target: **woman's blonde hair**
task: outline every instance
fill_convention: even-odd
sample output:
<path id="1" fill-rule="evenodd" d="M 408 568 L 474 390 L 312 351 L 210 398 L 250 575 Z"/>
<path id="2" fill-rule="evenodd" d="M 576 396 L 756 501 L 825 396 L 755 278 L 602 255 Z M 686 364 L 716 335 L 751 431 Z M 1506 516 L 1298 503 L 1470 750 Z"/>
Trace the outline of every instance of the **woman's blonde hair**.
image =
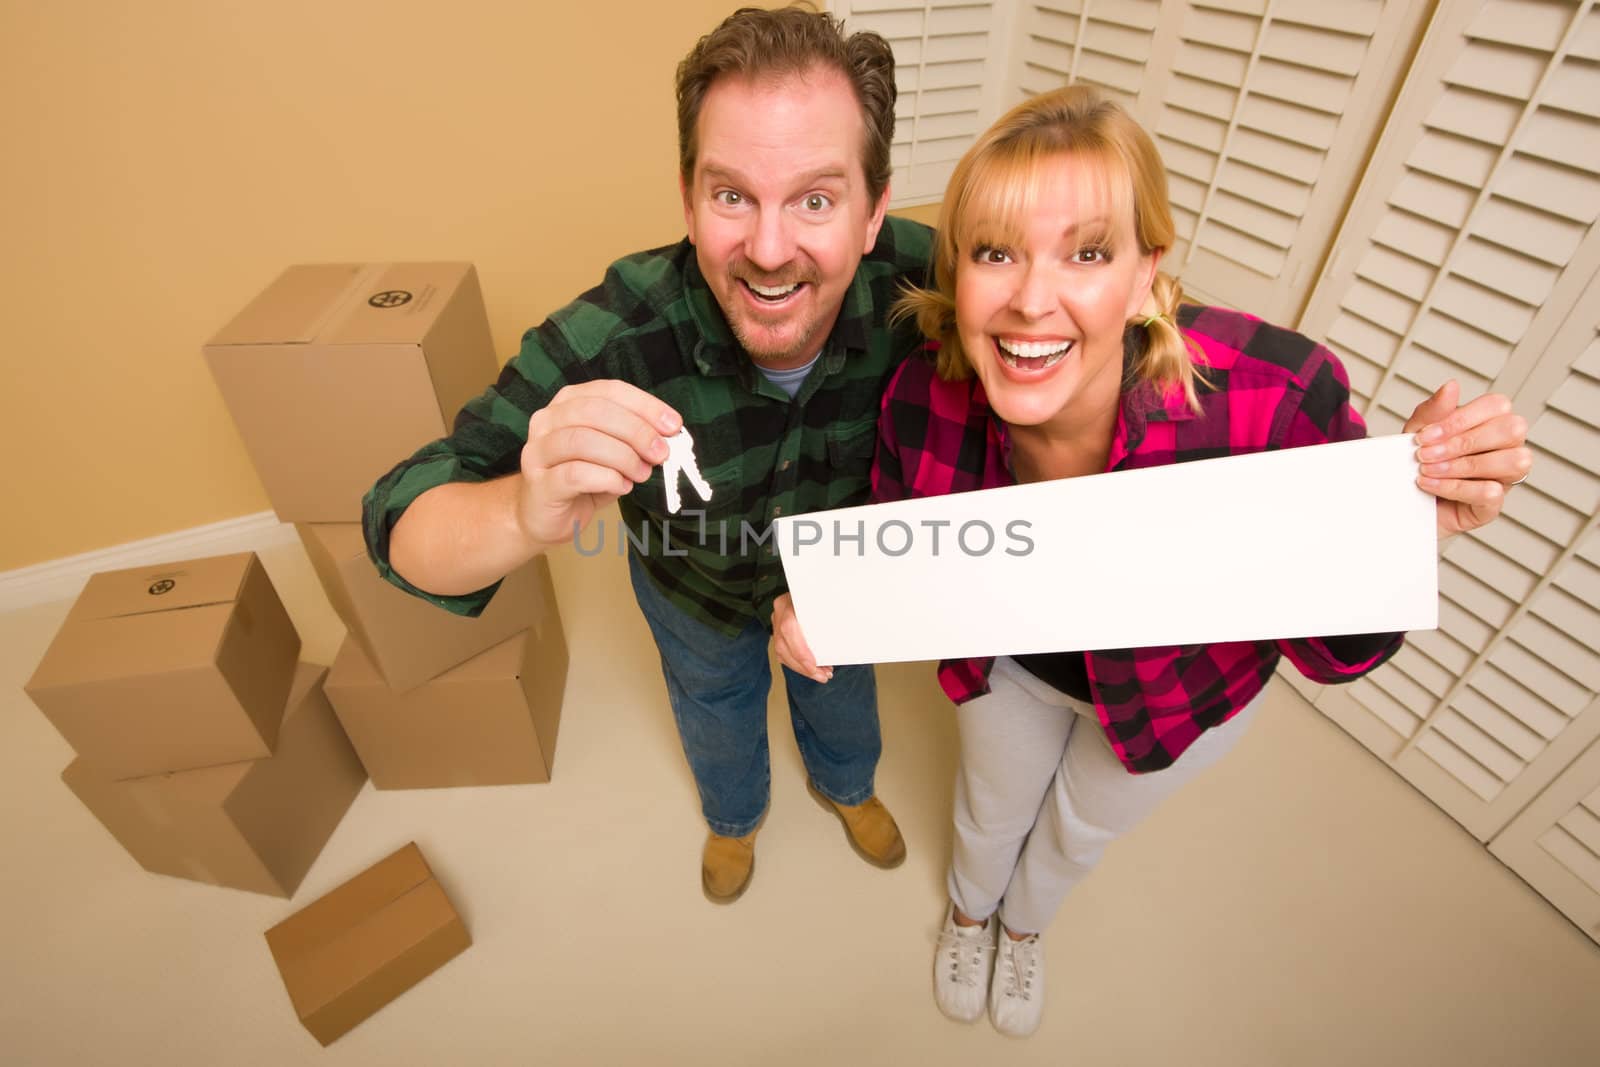
<path id="1" fill-rule="evenodd" d="M 934 289 L 911 289 L 896 303 L 895 316 L 913 316 L 924 335 L 940 343 L 937 371 L 946 380 L 962 380 L 974 372 L 957 336 L 954 295 L 958 256 L 977 245 L 1015 245 L 1025 216 L 1036 198 L 1042 162 L 1065 155 L 1091 165 L 1084 197 L 1104 208 L 1109 219 L 1123 218 L 1131 208 L 1135 235 L 1143 255 L 1169 250 L 1175 235 L 1163 163 L 1148 134 L 1120 106 L 1089 86 L 1075 85 L 1033 97 L 1014 107 L 984 132 L 957 164 L 946 190 L 934 243 Z M 1174 317 L 1183 292 L 1175 279 L 1158 271 L 1145 305 L 1123 333 L 1131 377 L 1164 388 L 1181 388 L 1191 409 L 1199 410 L 1196 384 L 1206 384 Z"/>

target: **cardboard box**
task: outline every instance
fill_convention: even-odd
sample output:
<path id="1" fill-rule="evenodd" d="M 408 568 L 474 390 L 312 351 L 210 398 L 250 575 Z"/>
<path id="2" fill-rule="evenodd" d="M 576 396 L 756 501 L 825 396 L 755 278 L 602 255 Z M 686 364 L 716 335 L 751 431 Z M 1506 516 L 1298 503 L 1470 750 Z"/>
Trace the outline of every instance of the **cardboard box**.
<path id="1" fill-rule="evenodd" d="M 471 945 L 470 935 L 415 844 L 411 843 L 270 929 L 264 934 L 293 1006 L 302 1023 L 323 1046 L 332 1042 Z"/>
<path id="2" fill-rule="evenodd" d="M 298 667 L 276 754 L 272 758 L 120 781 L 103 778 L 83 759 L 74 760 L 61 775 L 64 782 L 146 871 L 282 897 L 291 896 L 364 784 L 366 775 L 321 690 L 327 668 L 303 663 Z"/>
<path id="3" fill-rule="evenodd" d="M 297 530 L 331 603 L 384 681 L 397 693 L 412 689 L 534 625 L 554 599 L 548 562 L 541 555 L 507 577 L 477 619 L 458 616 L 402 591 L 380 577 L 368 556 L 360 524 L 299 524 Z"/>
<path id="4" fill-rule="evenodd" d="M 362 496 L 379 477 L 424 444 L 445 434 L 461 405 L 495 381 L 498 369 L 475 269 L 467 263 L 308 264 L 289 268 L 203 347 L 206 359 L 277 515 L 286 522 L 359 522 Z"/>
<path id="5" fill-rule="evenodd" d="M 266 757 L 272 752 L 295 672 L 301 640 L 260 562 L 252 552 L 103 573 L 92 576 L 24 689 L 80 756 L 106 777 L 127 778 Z"/>
<path id="6" fill-rule="evenodd" d="M 347 638 L 328 677 L 327 694 L 377 789 L 396 789 L 538 783 L 550 780 L 567 668 L 567 650 L 553 600 L 548 611 L 526 634 L 519 635 L 404 694 L 393 694 L 355 641 Z"/>

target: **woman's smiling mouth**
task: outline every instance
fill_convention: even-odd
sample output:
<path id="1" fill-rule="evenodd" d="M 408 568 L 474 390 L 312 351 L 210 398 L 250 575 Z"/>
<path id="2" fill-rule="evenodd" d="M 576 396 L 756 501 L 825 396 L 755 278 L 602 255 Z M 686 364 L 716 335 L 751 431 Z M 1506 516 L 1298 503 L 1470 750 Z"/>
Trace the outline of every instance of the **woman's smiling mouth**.
<path id="1" fill-rule="evenodd" d="M 1010 369 L 1039 370 L 1050 368 L 1060 362 L 1072 348 L 1075 342 L 1068 340 L 1034 341 L 1021 341 L 996 337 L 995 342 L 1001 359 Z"/>

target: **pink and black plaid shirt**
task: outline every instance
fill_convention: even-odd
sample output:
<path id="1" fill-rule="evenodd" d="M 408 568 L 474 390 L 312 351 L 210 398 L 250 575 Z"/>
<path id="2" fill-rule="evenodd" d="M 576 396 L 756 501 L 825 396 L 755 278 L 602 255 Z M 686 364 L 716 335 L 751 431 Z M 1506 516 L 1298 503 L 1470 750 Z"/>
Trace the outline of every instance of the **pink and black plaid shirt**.
<path id="1" fill-rule="evenodd" d="M 1199 391 L 1203 411 L 1197 416 L 1177 391 L 1164 396 L 1151 386 L 1134 386 L 1124 392 L 1106 470 L 1124 470 L 1360 438 L 1367 432 L 1360 416 L 1349 406 L 1347 374 L 1331 351 L 1296 333 L 1231 310 L 1183 306 L 1178 317 L 1180 327 L 1199 349 L 1212 388 Z M 1132 774 L 1156 771 L 1171 765 L 1204 731 L 1228 720 L 1262 690 L 1281 656 L 1287 656 L 1304 675 L 1320 683 L 1346 682 L 1377 667 L 1401 647 L 1403 633 L 1101 650 L 1086 653 L 1087 672 L 1098 716 L 1117 755 Z M 938 495 L 1013 484 L 1006 427 L 992 414 L 977 379 L 953 383 L 939 380 L 929 359 L 910 358 L 898 370 L 883 397 L 872 486 L 879 502 Z M 992 658 L 942 661 L 938 678 L 949 699 L 959 704 L 988 692 Z M 1172 566 L 1205 566 L 1204 516 L 1174 516 Z M 1308 558 L 1306 567 L 1335 566 L 1337 561 Z M 1218 575 L 1217 594 L 1225 597 L 1228 576 Z"/>

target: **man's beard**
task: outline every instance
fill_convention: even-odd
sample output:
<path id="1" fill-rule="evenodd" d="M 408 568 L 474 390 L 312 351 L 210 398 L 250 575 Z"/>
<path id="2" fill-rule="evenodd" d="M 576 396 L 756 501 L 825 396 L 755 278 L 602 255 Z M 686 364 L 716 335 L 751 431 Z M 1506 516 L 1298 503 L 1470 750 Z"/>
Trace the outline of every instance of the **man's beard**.
<path id="1" fill-rule="evenodd" d="M 821 343 L 813 335 L 818 324 L 817 311 L 814 301 L 819 279 L 815 270 L 795 266 L 783 271 L 770 274 L 753 269 L 742 263 L 733 266 L 729 271 L 733 286 L 742 287 L 748 282 L 768 288 L 783 288 L 793 284 L 808 286 L 812 291 L 802 296 L 813 301 L 810 307 L 787 313 L 779 323 L 795 337 L 785 348 L 775 348 L 761 340 L 766 328 L 760 319 L 742 307 L 740 314 L 727 316 L 735 336 L 746 353 L 756 362 L 780 362 L 813 353 L 804 351 Z"/>
<path id="2" fill-rule="evenodd" d="M 764 343 L 761 338 L 765 335 L 765 328 L 740 318 L 735 318 L 729 322 L 733 331 L 742 348 L 754 361 L 762 363 L 776 363 L 806 354 L 803 350 L 816 344 L 812 337 L 816 324 L 815 317 L 799 322 L 794 341 L 784 348 L 775 348 Z"/>

